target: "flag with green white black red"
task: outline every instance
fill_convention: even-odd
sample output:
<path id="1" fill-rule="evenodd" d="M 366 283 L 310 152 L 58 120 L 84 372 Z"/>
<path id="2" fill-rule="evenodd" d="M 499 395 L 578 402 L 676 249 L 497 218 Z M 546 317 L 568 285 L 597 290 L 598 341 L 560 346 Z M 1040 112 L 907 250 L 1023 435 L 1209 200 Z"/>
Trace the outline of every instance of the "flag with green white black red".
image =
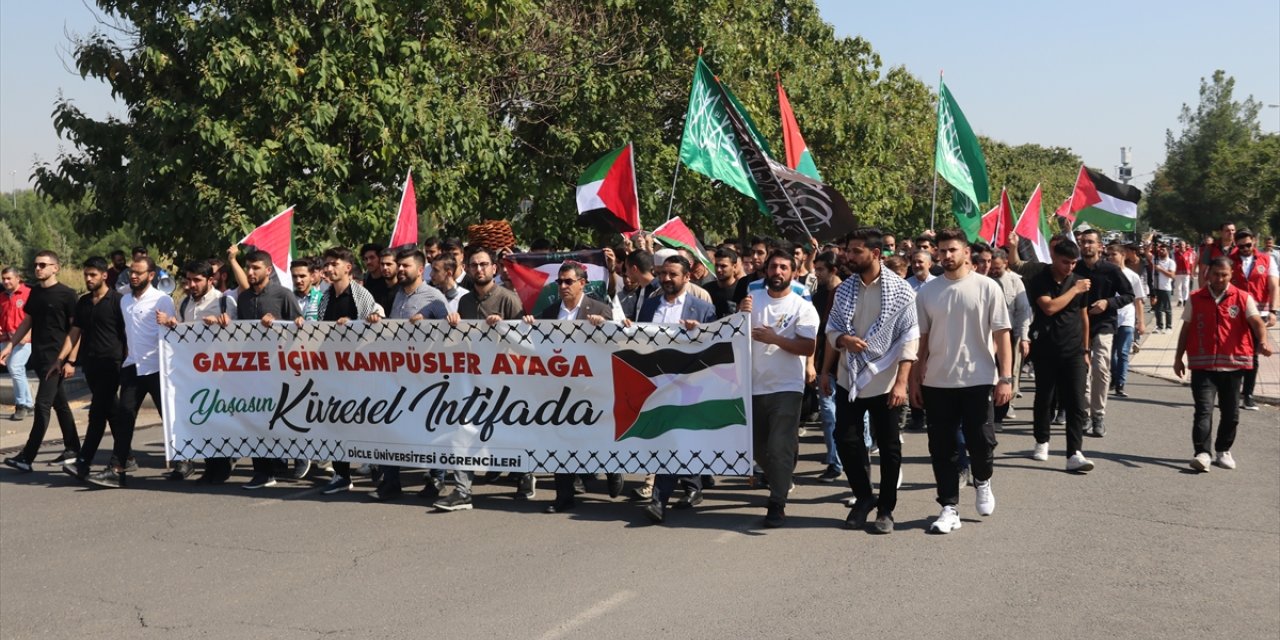
<path id="1" fill-rule="evenodd" d="M 785 151 L 787 166 L 792 169 L 821 182 L 822 178 L 817 168 L 810 151 L 800 131 L 798 122 L 787 95 L 779 77 L 777 83 L 780 116 L 782 124 Z"/>
<path id="2" fill-rule="evenodd" d="M 609 274 L 605 266 L 604 252 L 599 249 L 569 252 L 537 252 L 510 254 L 502 258 L 505 276 L 521 300 L 525 313 L 536 315 L 548 306 L 559 303 L 559 294 L 556 282 L 561 267 L 567 263 L 573 262 L 584 266 L 588 279 L 584 293 L 599 300 L 607 300 L 607 281 Z"/>
<path id="3" fill-rule="evenodd" d="M 1119 183 L 1082 165 L 1064 216 L 1076 224 L 1087 222 L 1094 226 L 1112 230 L 1132 231 L 1135 227 L 1139 202 L 1141 198 L 1141 191 L 1134 186 Z"/>
<path id="4" fill-rule="evenodd" d="M 676 430 L 707 431 L 748 424 L 745 397 L 749 395 L 749 380 L 741 380 L 744 370 L 749 377 L 749 368 L 738 366 L 732 342 L 718 342 L 694 351 L 668 348 L 646 353 L 632 350 L 619 350 L 612 355 L 614 399 L 615 442 L 630 438 L 653 439 Z"/>
<path id="5" fill-rule="evenodd" d="M 641 228 L 633 145 L 629 144 L 613 150 L 589 166 L 579 179 L 576 190 L 576 200 L 580 222 L 595 224 L 605 224 L 623 233 L 635 232 Z"/>
<path id="6" fill-rule="evenodd" d="M 702 244 L 679 216 L 676 216 L 654 230 L 653 234 L 655 238 L 664 244 L 672 248 L 682 248 L 687 250 L 695 256 L 710 272 L 714 272 L 714 264 Z"/>

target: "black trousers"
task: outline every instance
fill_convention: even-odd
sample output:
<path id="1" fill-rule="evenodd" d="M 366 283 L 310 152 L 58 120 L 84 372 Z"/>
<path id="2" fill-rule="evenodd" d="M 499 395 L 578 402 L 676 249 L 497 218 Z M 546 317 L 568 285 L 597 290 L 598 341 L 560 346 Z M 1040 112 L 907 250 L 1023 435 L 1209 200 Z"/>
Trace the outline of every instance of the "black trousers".
<path id="1" fill-rule="evenodd" d="M 63 386 L 63 381 L 60 372 L 50 378 L 40 380 L 34 399 L 34 421 L 28 440 L 20 455 L 27 462 L 33 461 L 38 452 L 49 425 L 51 413 L 56 413 L 64 444 L 64 449 L 78 453 L 81 449 L 79 437 L 74 418 L 68 403 Z M 43 376 L 49 365 L 42 365 L 33 367 Z"/>
<path id="2" fill-rule="evenodd" d="M 656 474 L 654 483 L 655 493 L 654 499 L 665 506 L 678 485 L 687 488 L 695 488 L 701 491 L 703 487 L 701 475 Z"/>
<path id="3" fill-rule="evenodd" d="M 1237 431 L 1241 385 L 1245 371 L 1217 371 L 1191 370 L 1191 386 L 1194 403 L 1194 412 L 1192 438 L 1195 453 L 1213 453 L 1208 446 L 1212 429 L 1212 417 L 1214 402 L 1216 397 L 1221 416 L 1213 450 L 1218 452 L 1229 451 L 1233 445 Z"/>
<path id="4" fill-rule="evenodd" d="M 1036 372 L 1035 383 L 1036 394 L 1033 407 L 1033 433 L 1037 443 L 1050 443 L 1050 422 L 1054 413 L 1055 399 L 1066 414 L 1066 456 L 1083 449 L 1083 428 L 1088 416 L 1088 408 L 1085 396 L 1085 382 L 1088 371 L 1084 360 L 1085 356 L 1062 358 L 1047 354 L 1041 348 L 1039 356 L 1034 359 Z"/>
<path id="5" fill-rule="evenodd" d="M 888 407 L 889 394 L 858 398 L 850 403 L 847 390 L 837 387 L 835 396 L 837 421 L 834 436 L 839 457 L 844 465 L 850 487 L 859 500 L 872 498 L 874 494 L 870 474 L 870 458 L 863 434 L 864 415 L 869 414 L 870 428 L 880 448 L 880 494 L 877 507 L 881 514 L 891 514 L 896 507 L 898 479 L 901 467 L 902 448 L 899 438 L 899 425 L 904 406 Z"/>
<path id="6" fill-rule="evenodd" d="M 785 506 L 790 489 L 798 455 L 798 429 L 803 401 L 803 392 L 778 392 L 752 396 L 752 421 L 754 456 L 757 464 L 762 468 L 769 483 L 770 502 Z"/>
<path id="7" fill-rule="evenodd" d="M 113 454 L 119 464 L 123 464 L 132 454 L 132 442 L 136 424 L 137 415 L 146 396 L 150 395 L 158 412 L 162 412 L 162 404 L 160 390 L 160 377 L 158 372 L 139 376 L 135 364 L 120 369 L 120 394 L 115 414 L 115 419 L 112 423 L 114 441 Z"/>
<path id="8" fill-rule="evenodd" d="M 958 432 L 963 431 L 966 448 L 970 458 L 971 471 L 975 480 L 987 482 L 993 475 L 994 450 L 997 445 L 992 418 L 992 384 L 950 389 L 924 386 L 922 390 L 927 420 L 929 450 L 937 488 L 937 503 L 946 506 L 956 506 L 959 497 Z M 1042 374 L 1037 366 L 1037 379 Z"/>
<path id="9" fill-rule="evenodd" d="M 573 487 L 575 477 L 582 479 L 584 483 L 589 483 L 594 474 L 578 474 L 556 473 L 554 476 L 555 500 L 554 504 L 558 505 L 573 504 L 575 496 Z M 611 480 L 618 474 L 606 474 L 606 479 Z"/>
<path id="10" fill-rule="evenodd" d="M 1252 360 L 1253 368 L 1242 371 L 1243 375 L 1242 397 L 1252 397 L 1255 389 L 1259 363 L 1257 350 L 1259 343 L 1255 341 L 1255 348 Z"/>
<path id="11" fill-rule="evenodd" d="M 114 414 L 116 410 L 120 380 L 120 361 L 115 359 L 81 359 L 79 364 L 91 392 L 91 399 L 85 436 L 78 459 L 88 465 L 92 465 L 109 421 L 113 424 L 113 435 L 118 428 Z"/>

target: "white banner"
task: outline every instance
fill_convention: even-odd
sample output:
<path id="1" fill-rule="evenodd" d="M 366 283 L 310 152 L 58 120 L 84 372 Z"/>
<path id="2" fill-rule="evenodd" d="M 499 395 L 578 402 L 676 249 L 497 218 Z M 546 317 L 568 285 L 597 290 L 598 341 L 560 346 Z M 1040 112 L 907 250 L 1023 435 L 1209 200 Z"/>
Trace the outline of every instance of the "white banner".
<path id="1" fill-rule="evenodd" d="M 258 457 L 334 460 L 423 468 L 589 473 L 604 472 L 747 475 L 752 468 L 749 318 L 739 314 L 689 331 L 674 325 L 601 326 L 559 321 L 448 324 L 441 321 L 292 325 L 241 321 L 225 328 L 192 323 L 164 332 L 161 345 L 163 410 L 167 458 Z"/>

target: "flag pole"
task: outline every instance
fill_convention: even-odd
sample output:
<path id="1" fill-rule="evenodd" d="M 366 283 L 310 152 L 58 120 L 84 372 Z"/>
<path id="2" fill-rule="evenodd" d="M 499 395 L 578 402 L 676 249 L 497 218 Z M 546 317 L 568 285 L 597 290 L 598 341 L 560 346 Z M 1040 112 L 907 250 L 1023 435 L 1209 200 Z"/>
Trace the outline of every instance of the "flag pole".
<path id="1" fill-rule="evenodd" d="M 935 134 L 935 164 L 933 172 L 932 199 L 929 230 L 934 230 L 936 221 L 936 199 L 938 183 L 938 177 L 936 163 L 937 136 L 940 135 L 940 128 Z M 935 116 L 935 123 L 937 122 L 940 112 L 942 104 L 941 87 L 943 74 L 943 70 L 940 69 L 939 76 L 938 106 Z"/>
<path id="2" fill-rule="evenodd" d="M 682 164 L 678 157 L 677 160 L 676 167 L 673 173 L 673 179 L 671 187 L 667 217 L 667 221 L 670 221 L 673 216 L 673 212 L 675 192 L 676 187 L 681 164 Z"/>

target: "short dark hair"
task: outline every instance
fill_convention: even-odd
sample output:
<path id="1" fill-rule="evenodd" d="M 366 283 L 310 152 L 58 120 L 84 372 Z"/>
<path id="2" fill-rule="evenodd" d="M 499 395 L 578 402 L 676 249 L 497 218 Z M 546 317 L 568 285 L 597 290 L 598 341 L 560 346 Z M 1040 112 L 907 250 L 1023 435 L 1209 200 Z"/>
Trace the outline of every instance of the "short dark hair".
<path id="1" fill-rule="evenodd" d="M 272 257 L 268 252 L 261 250 L 255 250 L 248 253 L 245 257 L 246 264 L 254 262 L 262 263 L 270 266 L 273 264 Z"/>
<path id="2" fill-rule="evenodd" d="M 628 254 L 626 260 L 627 266 L 635 267 L 636 269 L 645 274 L 652 273 L 654 265 L 653 261 L 654 257 L 652 253 L 644 250 L 637 250 Z"/>
<path id="3" fill-rule="evenodd" d="M 131 251 L 133 255 L 140 254 L 147 255 L 148 251 L 146 247 L 140 246 L 134 246 Z"/>
<path id="4" fill-rule="evenodd" d="M 928 243 L 936 245 L 938 241 L 937 237 L 922 233 L 915 238 L 913 242 L 917 245 L 923 242 L 928 242 Z"/>
<path id="5" fill-rule="evenodd" d="M 452 252 L 455 250 L 462 251 L 463 247 L 463 243 L 457 238 L 448 238 L 438 242 L 438 249 L 442 252 Z"/>
<path id="6" fill-rule="evenodd" d="M 546 238 L 537 238 L 531 242 L 529 249 L 532 252 L 544 252 L 553 250 L 554 246 L 550 240 Z"/>
<path id="7" fill-rule="evenodd" d="M 1008 253 L 1006 250 L 999 248 L 991 248 L 990 252 L 992 255 L 992 260 L 1008 260 Z"/>
<path id="8" fill-rule="evenodd" d="M 727 246 L 723 246 L 716 250 L 714 255 L 716 259 L 727 259 L 733 262 L 737 262 L 740 260 L 740 256 L 736 250 Z"/>
<path id="9" fill-rule="evenodd" d="M 60 264 L 60 259 L 57 253 L 51 250 L 42 250 L 36 253 L 34 257 L 37 258 L 47 258 L 51 260 L 56 264 Z"/>
<path id="10" fill-rule="evenodd" d="M 585 280 L 588 278 L 586 269 L 581 263 L 574 261 L 567 261 L 560 266 L 558 273 L 561 274 L 572 271 L 576 280 Z"/>
<path id="11" fill-rule="evenodd" d="M 385 248 L 380 250 L 378 254 L 379 258 L 391 257 L 395 259 L 398 252 L 394 249 L 390 248 Z"/>
<path id="12" fill-rule="evenodd" d="M 1235 269 L 1231 258 L 1224 256 L 1218 256 L 1210 260 L 1209 267 L 1211 269 L 1218 267 L 1226 267 L 1229 269 Z"/>
<path id="13" fill-rule="evenodd" d="M 355 257 L 351 251 L 345 247 L 341 246 L 336 246 L 328 249 L 323 252 L 322 257 L 324 261 L 333 260 L 338 260 L 346 262 L 349 264 L 355 264 Z"/>
<path id="14" fill-rule="evenodd" d="M 154 260 L 150 256 L 144 256 L 134 259 L 133 262 L 142 262 L 146 264 L 149 272 L 154 274 L 157 270 L 157 266 Z"/>
<path id="15" fill-rule="evenodd" d="M 396 252 L 395 257 L 397 262 L 408 259 L 412 259 L 421 269 L 425 264 L 425 253 L 416 247 L 409 247 Z"/>
<path id="16" fill-rule="evenodd" d="M 1051 245 L 1058 242 L 1067 241 L 1074 242 L 1074 237 L 1069 232 L 1060 232 L 1051 236 L 1047 242 Z"/>
<path id="17" fill-rule="evenodd" d="M 940 230 L 937 234 L 934 240 L 934 245 L 939 245 L 945 241 L 959 241 L 968 244 L 968 238 L 964 231 L 956 227 L 951 227 Z M 929 240 L 925 235 L 921 237 Z"/>
<path id="18" fill-rule="evenodd" d="M 379 254 L 385 249 L 384 245 L 373 243 L 365 243 L 360 250 L 360 256 L 362 257 L 369 252 L 372 251 Z"/>
<path id="19" fill-rule="evenodd" d="M 104 273 L 108 271 L 109 265 L 106 259 L 100 256 L 93 256 L 84 261 L 82 265 L 82 269 L 85 270 L 93 269 Z M 110 284 L 114 286 L 114 282 Z"/>
<path id="20" fill-rule="evenodd" d="M 691 271 L 691 266 L 688 260 L 681 256 L 677 255 L 667 257 L 662 264 L 676 264 L 680 266 L 682 270 L 682 275 L 688 275 Z"/>
<path id="21" fill-rule="evenodd" d="M 1078 260 L 1081 254 L 1078 245 L 1072 242 L 1060 242 L 1053 247 L 1053 255 L 1065 257 L 1074 260 Z"/>
<path id="22" fill-rule="evenodd" d="M 1234 239 L 1238 241 L 1239 240 L 1247 238 L 1255 238 L 1254 232 L 1246 227 L 1247 228 L 1242 228 L 1236 231 L 1234 235 Z"/>
<path id="23" fill-rule="evenodd" d="M 970 244 L 971 253 L 978 253 L 989 252 L 993 249 L 987 242 L 981 241 L 975 242 Z"/>
<path id="24" fill-rule="evenodd" d="M 775 259 L 782 258 L 786 260 L 790 266 L 791 270 L 795 271 L 797 267 L 795 258 L 793 252 L 789 252 L 781 249 L 774 249 L 769 253 L 764 262 L 765 267 Z"/>
<path id="25" fill-rule="evenodd" d="M 108 257 L 114 258 L 118 256 L 122 258 L 125 257 L 125 251 L 117 249 L 110 252 Z"/>
<path id="26" fill-rule="evenodd" d="M 183 272 L 188 275 L 196 275 L 207 278 L 212 278 L 214 274 L 214 269 L 211 263 L 207 260 L 193 260 L 186 263 L 183 268 Z"/>
<path id="27" fill-rule="evenodd" d="M 824 251 L 816 256 L 814 259 L 814 266 L 821 264 L 829 270 L 833 271 L 835 270 L 836 262 L 835 254 L 830 251 Z"/>
<path id="28" fill-rule="evenodd" d="M 473 250 L 470 253 L 467 257 L 468 261 L 474 258 L 477 254 L 481 253 L 485 253 L 489 257 L 491 261 L 495 260 L 495 253 L 486 247 L 482 246 L 478 246 Z"/>
<path id="29" fill-rule="evenodd" d="M 426 239 L 421 243 L 424 249 L 428 247 L 437 246 L 442 242 L 438 237 L 433 236 Z"/>
<path id="30" fill-rule="evenodd" d="M 301 258 L 299 259 L 295 259 L 290 262 L 290 270 L 295 268 L 302 267 L 308 269 L 309 271 L 313 269 L 312 263 L 309 259 Z"/>
<path id="31" fill-rule="evenodd" d="M 1097 237 L 1100 243 L 1101 239 L 1101 233 L 1097 229 L 1093 228 L 1089 228 L 1083 230 L 1078 233 L 1077 237 L 1083 237 L 1087 235 L 1092 235 Z"/>
<path id="32" fill-rule="evenodd" d="M 883 251 L 884 245 L 883 239 L 884 235 L 881 230 L 875 227 L 863 227 L 855 230 L 848 235 L 846 242 L 855 240 L 861 241 L 866 249 Z"/>
<path id="33" fill-rule="evenodd" d="M 768 236 L 753 236 L 749 239 L 748 246 L 752 246 L 759 244 L 763 244 L 768 249 L 772 249 L 777 247 L 778 243 L 776 239 Z"/>

